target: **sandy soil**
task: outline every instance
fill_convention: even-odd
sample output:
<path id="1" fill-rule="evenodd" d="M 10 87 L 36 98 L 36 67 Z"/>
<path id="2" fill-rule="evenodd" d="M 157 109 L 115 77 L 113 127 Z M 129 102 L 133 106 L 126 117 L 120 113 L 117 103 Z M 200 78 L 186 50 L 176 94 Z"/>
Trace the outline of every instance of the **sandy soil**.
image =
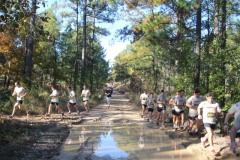
<path id="1" fill-rule="evenodd" d="M 99 105 L 91 108 L 90 114 L 84 111 L 79 116 L 75 113 L 62 117 L 58 114 L 54 114 L 50 117 L 40 116 L 32 116 L 28 117 L 24 116 L 19 116 L 15 117 L 10 121 L 17 121 L 26 123 L 31 126 L 34 126 L 28 139 L 21 144 L 25 147 L 7 146 L 0 146 L 2 150 L 13 147 L 14 148 L 7 153 L 11 154 L 11 158 L 7 154 L 3 157 L 0 158 L 2 159 L 53 159 L 53 157 L 59 154 L 61 146 L 69 134 L 69 130 L 73 124 L 81 124 L 82 122 L 87 120 L 92 121 L 98 121 L 102 119 L 103 114 L 98 114 L 105 111 L 107 107 L 102 107 L 103 103 Z M 228 159 L 239 160 L 240 158 L 238 155 L 232 153 L 229 149 L 229 136 L 222 137 L 216 134 L 214 136 L 214 146 L 218 152 L 217 156 L 212 156 L 209 150 L 209 147 L 203 148 L 200 142 L 200 137 L 195 136 L 191 136 L 185 131 L 176 131 L 172 128 L 172 124 L 167 121 L 166 126 L 163 130 L 164 132 L 177 141 L 189 150 L 199 158 L 203 160 L 214 159 Z M 141 122 L 145 120 L 140 117 L 140 108 L 133 104 L 127 101 L 123 101 L 121 106 L 125 106 L 120 110 L 114 109 L 114 105 L 117 108 L 119 104 L 113 104 L 109 110 L 108 109 L 108 114 L 113 114 L 117 116 L 116 112 L 118 111 L 126 117 L 128 117 L 124 119 L 119 119 L 126 123 L 130 120 L 138 121 Z M 81 155 L 80 159 L 88 159 L 92 152 L 84 146 L 81 149 L 80 147 Z M 8 116 L 4 115 L 0 115 L 1 120 L 9 120 Z M 204 134 L 204 131 L 203 131 L 200 136 Z M 124 110 L 124 108 L 128 108 L 128 110 Z M 153 115 L 156 116 L 156 111 Z M 238 141 L 238 147 L 240 144 Z"/>

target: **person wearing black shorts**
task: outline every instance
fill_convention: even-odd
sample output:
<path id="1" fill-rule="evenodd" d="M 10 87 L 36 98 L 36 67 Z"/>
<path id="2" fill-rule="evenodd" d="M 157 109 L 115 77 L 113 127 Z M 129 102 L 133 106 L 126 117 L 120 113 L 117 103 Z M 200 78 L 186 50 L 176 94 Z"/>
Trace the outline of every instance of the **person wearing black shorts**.
<path id="1" fill-rule="evenodd" d="M 164 93 L 164 90 L 161 90 L 159 95 L 158 96 L 156 101 L 157 101 L 158 106 L 157 111 L 158 111 L 157 118 L 157 125 L 159 125 L 159 121 L 161 118 L 162 126 L 163 127 L 165 127 L 164 122 L 165 122 L 165 118 L 166 104 L 166 97 Z"/>

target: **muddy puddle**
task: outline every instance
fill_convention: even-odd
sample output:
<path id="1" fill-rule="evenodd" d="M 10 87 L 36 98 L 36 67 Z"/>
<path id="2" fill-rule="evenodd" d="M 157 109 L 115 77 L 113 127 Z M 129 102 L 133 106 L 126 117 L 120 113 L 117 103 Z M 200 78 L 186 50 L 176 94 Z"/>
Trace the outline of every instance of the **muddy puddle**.
<path id="1" fill-rule="evenodd" d="M 144 123 L 130 123 L 132 122 L 125 123 L 121 120 L 110 121 L 106 121 L 102 120 L 97 122 L 86 122 L 80 125 L 74 125 L 70 132 L 69 136 L 63 146 L 60 155 L 59 155 L 53 159 L 63 160 L 67 159 L 80 160 L 90 159 L 93 160 L 137 160 L 178 159 L 196 159 L 190 152 L 182 147 L 179 142 L 171 139 L 155 124 Z"/>

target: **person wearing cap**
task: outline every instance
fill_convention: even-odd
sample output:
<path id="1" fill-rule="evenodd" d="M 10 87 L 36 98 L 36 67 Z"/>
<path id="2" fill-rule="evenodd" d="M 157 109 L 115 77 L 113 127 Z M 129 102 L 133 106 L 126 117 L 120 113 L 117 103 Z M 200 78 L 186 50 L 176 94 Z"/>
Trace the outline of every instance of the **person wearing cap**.
<path id="1" fill-rule="evenodd" d="M 213 155 L 216 155 L 217 152 L 215 150 L 213 146 L 213 132 L 216 127 L 216 120 L 217 113 L 221 113 L 221 109 L 218 103 L 213 100 L 213 94 L 211 93 L 207 93 L 206 96 L 206 101 L 203 101 L 199 104 L 198 109 L 198 118 L 203 120 L 204 127 L 205 127 L 207 132 L 204 137 L 201 138 L 201 142 L 204 148 L 205 148 L 205 144 L 207 141 L 208 140 L 210 146 L 210 150 Z M 202 110 L 202 115 L 201 112 L 201 108 Z"/>
<path id="2" fill-rule="evenodd" d="M 188 99 L 186 103 L 186 106 L 189 107 L 189 112 L 188 116 L 189 120 L 189 126 L 188 130 L 189 134 L 192 134 L 192 129 L 195 124 L 196 124 L 196 127 L 195 134 L 198 134 L 198 129 L 200 128 L 201 124 L 201 120 L 199 120 L 197 119 L 198 115 L 198 110 L 197 112 L 198 106 L 202 101 L 203 100 L 203 96 L 200 95 L 200 91 L 201 90 L 197 89 L 194 91 L 194 95 L 193 95 L 189 98 Z"/>
<path id="3" fill-rule="evenodd" d="M 233 104 L 229 110 L 228 111 L 228 112 L 225 117 L 224 124 L 224 130 L 228 131 L 227 130 L 229 129 L 229 125 L 228 122 L 231 116 L 234 115 L 234 123 L 230 130 L 230 141 L 231 139 L 230 149 L 234 152 L 235 152 L 238 146 L 237 145 L 235 138 L 239 136 L 238 133 L 239 135 L 240 127 L 240 102 Z"/>

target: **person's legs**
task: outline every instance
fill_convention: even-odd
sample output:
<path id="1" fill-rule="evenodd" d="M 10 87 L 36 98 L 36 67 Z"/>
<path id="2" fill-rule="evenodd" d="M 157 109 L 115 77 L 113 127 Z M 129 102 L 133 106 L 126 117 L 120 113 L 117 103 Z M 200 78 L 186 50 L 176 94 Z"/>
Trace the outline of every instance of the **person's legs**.
<path id="1" fill-rule="evenodd" d="M 78 115 L 80 114 L 80 112 L 78 108 L 77 104 L 75 104 L 74 107 Z"/>
<path id="2" fill-rule="evenodd" d="M 181 128 L 183 128 L 184 124 L 185 117 L 184 112 L 181 112 L 180 116 L 181 118 Z"/>
<path id="3" fill-rule="evenodd" d="M 52 114 L 51 113 L 52 108 L 52 104 L 50 102 L 48 109 L 48 115 Z"/>
<path id="4" fill-rule="evenodd" d="M 230 133 L 230 139 L 231 141 L 230 148 L 234 153 L 235 151 L 237 147 L 236 139 L 235 141 L 237 131 L 240 129 L 240 126 L 239 128 L 234 125 L 233 125 L 231 129 L 229 135 Z"/>
<path id="5" fill-rule="evenodd" d="M 67 106 L 69 114 L 71 114 L 71 104 L 69 103 L 68 102 Z"/>
<path id="6" fill-rule="evenodd" d="M 59 105 L 60 104 L 56 103 L 56 108 L 58 113 L 61 113 L 62 116 L 64 116 L 64 113 L 62 109 Z"/>
<path id="7" fill-rule="evenodd" d="M 143 118 L 144 117 L 144 113 L 146 109 L 146 106 L 142 104 L 142 113 L 141 117 Z"/>
<path id="8" fill-rule="evenodd" d="M 162 110 L 161 115 L 162 128 L 163 127 L 165 127 L 164 122 L 165 124 L 165 110 Z"/>
<path id="9" fill-rule="evenodd" d="M 13 107 L 13 111 L 12 112 L 11 117 L 13 117 L 16 111 L 16 107 L 17 108 L 19 104 L 20 103 L 16 102 Z"/>

